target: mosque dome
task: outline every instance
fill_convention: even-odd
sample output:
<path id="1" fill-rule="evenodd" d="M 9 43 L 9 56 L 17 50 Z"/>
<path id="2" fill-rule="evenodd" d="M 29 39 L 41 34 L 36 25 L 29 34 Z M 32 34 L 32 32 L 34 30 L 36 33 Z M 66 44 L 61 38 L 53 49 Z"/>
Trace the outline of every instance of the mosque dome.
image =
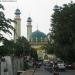
<path id="1" fill-rule="evenodd" d="M 39 42 L 43 41 L 44 43 L 46 40 L 46 35 L 42 32 L 41 32 L 38 30 L 36 30 L 36 31 L 32 33 L 31 37 L 31 41 L 35 42 L 35 41 Z"/>
<path id="2" fill-rule="evenodd" d="M 28 17 L 27 22 L 32 22 L 32 21 L 31 17 Z"/>
<path id="3" fill-rule="evenodd" d="M 16 15 L 20 15 L 21 13 L 19 9 L 16 9 L 15 13 Z"/>

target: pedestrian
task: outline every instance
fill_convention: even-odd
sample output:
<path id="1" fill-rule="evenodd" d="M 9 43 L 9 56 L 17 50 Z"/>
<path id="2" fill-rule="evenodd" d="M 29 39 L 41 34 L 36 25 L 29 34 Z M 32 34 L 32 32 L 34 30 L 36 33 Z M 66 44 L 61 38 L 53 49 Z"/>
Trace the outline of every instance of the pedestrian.
<path id="1" fill-rule="evenodd" d="M 53 75 L 59 75 L 59 68 L 56 61 L 55 63 L 54 61 L 53 71 Z"/>

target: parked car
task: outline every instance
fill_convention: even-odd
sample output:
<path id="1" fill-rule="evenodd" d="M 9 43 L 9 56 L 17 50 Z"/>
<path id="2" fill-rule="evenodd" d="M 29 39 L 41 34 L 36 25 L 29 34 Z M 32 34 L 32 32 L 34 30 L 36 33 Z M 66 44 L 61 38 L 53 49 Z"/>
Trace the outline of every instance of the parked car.
<path id="1" fill-rule="evenodd" d="M 73 65 L 68 63 L 65 65 L 67 70 L 69 70 L 73 68 L 72 66 Z"/>
<path id="2" fill-rule="evenodd" d="M 65 71 L 66 69 L 66 67 L 64 61 L 60 60 L 56 62 L 58 63 L 57 64 L 58 66 L 60 71 Z"/>
<path id="3" fill-rule="evenodd" d="M 75 69 L 75 63 L 67 63 L 66 66 L 67 71 L 68 70 Z"/>

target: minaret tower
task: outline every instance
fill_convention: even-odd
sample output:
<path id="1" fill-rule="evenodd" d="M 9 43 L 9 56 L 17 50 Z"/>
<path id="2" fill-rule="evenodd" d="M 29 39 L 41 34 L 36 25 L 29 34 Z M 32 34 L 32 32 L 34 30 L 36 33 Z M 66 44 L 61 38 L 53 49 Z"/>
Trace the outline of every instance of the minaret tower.
<path id="1" fill-rule="evenodd" d="M 15 43 L 16 41 L 16 39 L 19 39 L 17 38 L 21 36 L 21 20 L 20 15 L 21 13 L 19 9 L 16 9 L 15 14 L 15 22 L 16 20 L 15 26 L 14 39 Z"/>
<path id="2" fill-rule="evenodd" d="M 30 41 L 30 37 L 32 33 L 32 27 L 31 23 L 32 21 L 31 17 L 28 17 L 27 22 L 27 37 L 28 41 Z"/>

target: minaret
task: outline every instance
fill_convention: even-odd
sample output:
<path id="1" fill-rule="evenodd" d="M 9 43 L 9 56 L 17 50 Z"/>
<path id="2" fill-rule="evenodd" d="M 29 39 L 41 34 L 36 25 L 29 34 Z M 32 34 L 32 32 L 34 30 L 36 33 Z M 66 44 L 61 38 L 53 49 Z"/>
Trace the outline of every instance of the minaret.
<path id="1" fill-rule="evenodd" d="M 19 39 L 17 38 L 21 36 L 21 20 L 20 15 L 21 13 L 19 9 L 16 9 L 15 14 L 15 22 L 16 20 L 15 26 L 14 39 L 15 43 L 16 41 L 16 39 Z"/>
<path id="2" fill-rule="evenodd" d="M 29 42 L 30 40 L 30 39 L 32 32 L 32 27 L 31 23 L 32 21 L 31 17 L 28 17 L 27 22 L 27 38 Z"/>

